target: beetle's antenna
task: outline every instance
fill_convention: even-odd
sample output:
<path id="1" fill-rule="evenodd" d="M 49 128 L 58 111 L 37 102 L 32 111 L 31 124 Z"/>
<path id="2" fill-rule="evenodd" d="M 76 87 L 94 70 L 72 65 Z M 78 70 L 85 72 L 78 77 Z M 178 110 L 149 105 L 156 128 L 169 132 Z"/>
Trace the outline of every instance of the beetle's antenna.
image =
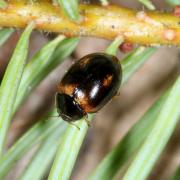
<path id="1" fill-rule="evenodd" d="M 58 115 L 56 116 L 49 116 L 53 118 L 61 117 Z"/>
<path id="2" fill-rule="evenodd" d="M 56 116 L 49 116 L 50 119 L 55 118 L 59 118 L 61 116 L 58 115 Z"/>
<path id="3" fill-rule="evenodd" d="M 79 130 L 81 129 L 75 124 L 71 122 L 65 121 L 67 122 L 71 125 L 72 125 L 78 129 Z"/>
<path id="4" fill-rule="evenodd" d="M 69 121 L 65 121 L 68 123 L 72 125 L 78 129 L 79 130 L 81 129 L 75 124 Z M 56 117 L 61 117 L 61 115 L 62 115 L 68 118 L 68 119 L 70 118 L 66 115 L 62 113 L 57 116 L 51 116 L 55 118 Z"/>

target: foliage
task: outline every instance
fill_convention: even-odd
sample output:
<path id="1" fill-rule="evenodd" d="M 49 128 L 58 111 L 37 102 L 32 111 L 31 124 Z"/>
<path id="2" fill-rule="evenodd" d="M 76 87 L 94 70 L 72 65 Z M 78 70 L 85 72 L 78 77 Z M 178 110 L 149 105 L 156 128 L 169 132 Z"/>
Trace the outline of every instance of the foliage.
<path id="1" fill-rule="evenodd" d="M 19 178 L 24 180 L 31 179 L 42 179 L 47 172 L 52 163 L 48 179 L 50 180 L 59 179 L 69 179 L 70 177 L 80 149 L 88 129 L 88 125 L 83 119 L 74 123 L 80 130 L 73 126 L 67 124 L 59 118 L 50 121 L 50 117 L 57 114 L 55 109 L 51 110 L 49 114 L 45 116 L 35 124 L 5 152 L 4 147 L 8 129 L 12 119 L 13 114 L 17 111 L 20 105 L 39 84 L 55 67 L 63 62 L 72 52 L 76 48 L 79 38 L 67 38 L 63 35 L 58 36 L 53 40 L 49 42 L 36 53 L 26 64 L 28 51 L 28 44 L 31 33 L 37 24 L 33 22 L 26 27 L 17 44 L 2 81 L 0 89 L 0 179 L 4 179 L 13 167 L 32 147 L 37 146 L 37 149 L 34 154 L 32 159 L 22 173 Z M 147 178 L 166 145 L 176 126 L 180 117 L 180 79 L 179 75 L 174 83 L 149 109 L 144 115 L 128 132 L 119 142 L 104 158 L 98 166 L 88 177 L 92 180 L 99 179 L 108 180 L 114 178 L 120 170 L 125 167 L 125 171 L 121 177 L 125 180 L 138 180 Z M 120 62 L 122 66 L 123 74 L 122 84 L 124 84 L 149 58 L 157 49 L 153 47 L 139 47 L 130 53 Z M 81 20 L 78 1 L 71 1 L 57 0 L 66 16 L 61 16 L 72 25 L 76 26 Z M 111 44 L 104 52 L 115 55 L 119 46 L 125 39 L 122 35 L 118 35 Z M 0 45 L 1 47 L 14 31 L 14 29 L 8 28 L 4 28 L 0 30 Z M 138 0 L 151 10 L 156 9 L 149 0 Z M 177 18 L 168 15 L 172 23 L 176 22 Z M 179 175 L 179 167 L 173 178 L 176 180 Z M 39 2 L 32 1 L 32 8 Z M 88 117 L 90 122 L 94 115 Z M 0 5 L 4 3 L 4 1 L 0 1 Z M 114 10 L 111 6 L 109 11 Z M 51 12 L 47 7 L 47 12 Z M 102 37 L 100 33 L 96 35 Z M 151 41 L 152 36 L 150 36 L 150 45 Z M 163 41 L 165 44 L 170 42 Z M 70 23 L 67 18 L 70 18 Z"/>

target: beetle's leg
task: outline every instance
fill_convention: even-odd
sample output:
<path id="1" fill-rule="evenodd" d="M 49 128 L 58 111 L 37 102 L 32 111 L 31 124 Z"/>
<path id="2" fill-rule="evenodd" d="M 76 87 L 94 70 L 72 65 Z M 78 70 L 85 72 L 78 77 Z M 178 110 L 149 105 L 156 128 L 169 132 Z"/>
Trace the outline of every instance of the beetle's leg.
<path id="1" fill-rule="evenodd" d="M 112 100 L 119 97 L 120 96 L 120 92 L 118 91 L 111 100 Z"/>
<path id="2" fill-rule="evenodd" d="M 91 122 L 88 120 L 88 114 L 86 114 L 84 119 L 88 126 L 89 128 L 91 126 Z"/>
<path id="3" fill-rule="evenodd" d="M 120 96 L 120 91 L 118 91 L 115 96 L 118 96 L 116 97 Z"/>

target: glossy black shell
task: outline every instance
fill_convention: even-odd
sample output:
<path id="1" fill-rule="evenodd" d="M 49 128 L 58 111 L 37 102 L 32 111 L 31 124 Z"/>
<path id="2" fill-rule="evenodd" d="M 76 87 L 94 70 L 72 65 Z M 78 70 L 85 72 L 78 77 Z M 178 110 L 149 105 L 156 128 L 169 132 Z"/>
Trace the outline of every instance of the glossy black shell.
<path id="1" fill-rule="evenodd" d="M 120 85 L 122 73 L 121 67 L 118 59 L 114 56 L 102 53 L 93 53 L 95 54 L 90 54 L 82 58 L 75 63 L 71 67 L 62 79 L 58 87 L 58 92 L 56 98 L 56 102 L 59 114 L 64 120 L 69 121 L 74 121 L 84 116 L 88 113 L 96 112 L 104 106 L 108 101 L 112 99 L 113 96 L 117 94 Z"/>

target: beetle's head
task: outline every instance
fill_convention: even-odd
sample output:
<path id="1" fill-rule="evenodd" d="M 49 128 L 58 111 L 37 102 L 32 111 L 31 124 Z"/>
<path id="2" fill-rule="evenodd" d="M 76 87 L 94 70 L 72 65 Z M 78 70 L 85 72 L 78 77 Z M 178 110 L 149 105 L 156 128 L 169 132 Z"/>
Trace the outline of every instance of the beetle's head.
<path id="1" fill-rule="evenodd" d="M 75 102 L 74 98 L 70 96 L 65 94 L 57 93 L 55 99 L 56 97 L 56 102 L 57 110 L 59 114 L 59 116 L 61 116 L 63 120 L 68 121 L 70 122 L 75 121 L 84 117 L 86 114 L 83 110 L 78 104 L 78 103 Z"/>

